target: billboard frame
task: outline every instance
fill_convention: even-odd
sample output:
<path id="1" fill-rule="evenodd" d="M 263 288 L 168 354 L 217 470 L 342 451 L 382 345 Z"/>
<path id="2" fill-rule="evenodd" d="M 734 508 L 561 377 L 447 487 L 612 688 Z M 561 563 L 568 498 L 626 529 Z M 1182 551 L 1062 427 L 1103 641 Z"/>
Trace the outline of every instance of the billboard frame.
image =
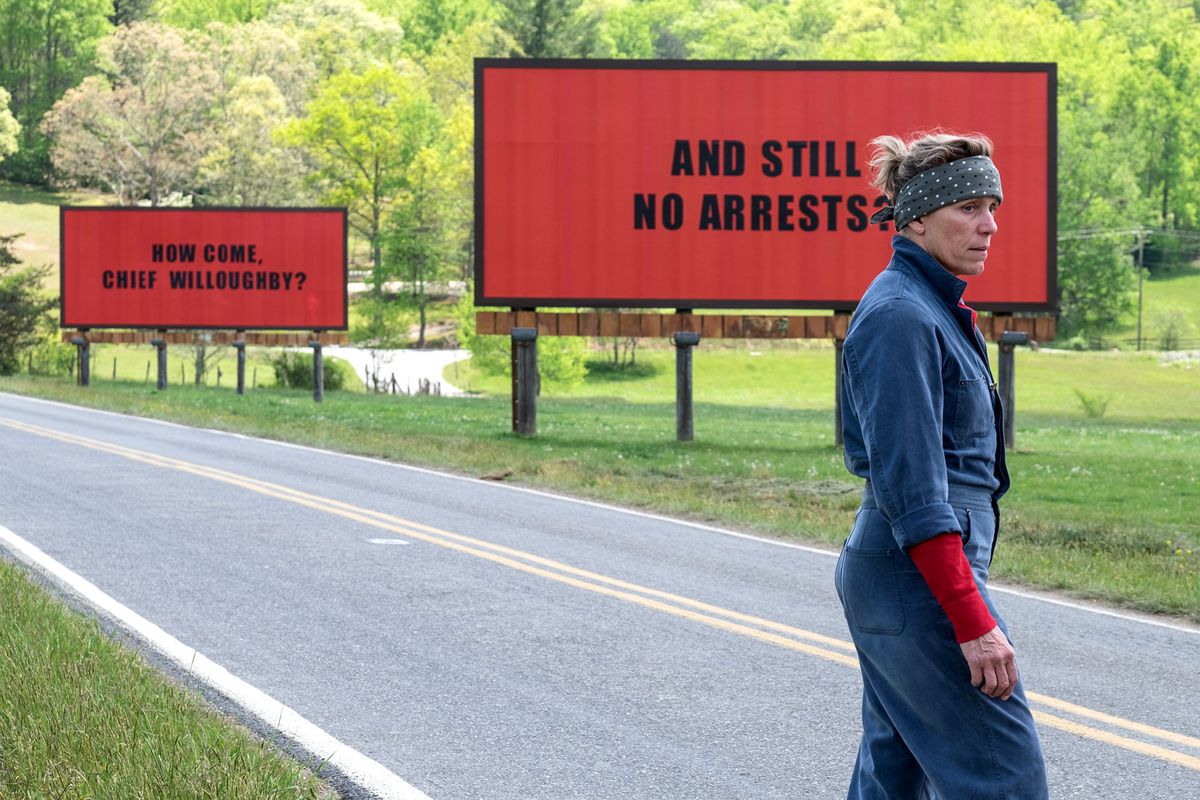
<path id="1" fill-rule="evenodd" d="M 238 206 L 163 207 L 159 206 L 103 206 L 59 205 L 60 258 L 59 273 L 59 327 L 83 330 L 101 329 L 160 330 L 220 330 L 341 331 L 348 330 L 349 301 L 348 286 L 349 271 L 348 256 L 348 235 L 349 231 L 348 208 L 343 206 L 312 207 Z M 221 212 L 340 212 L 342 219 L 342 322 L 340 327 L 282 326 L 241 326 L 219 325 L 207 326 L 190 325 L 186 326 L 154 324 L 106 323 L 79 325 L 66 322 L 66 295 L 64 291 L 66 262 L 63 229 L 65 212 L 74 210 L 93 211 L 97 210 L 127 212 Z"/>
<path id="2" fill-rule="evenodd" d="M 653 298 L 550 298 L 531 296 L 483 296 L 485 266 L 484 259 L 485 227 L 483 201 L 484 159 L 484 71 L 491 69 L 568 69 L 681 71 L 686 70 L 793 71 L 857 71 L 1043 73 L 1047 80 L 1047 137 L 1046 302 L 1021 303 L 974 302 L 975 309 L 992 312 L 1058 312 L 1057 260 L 1057 63 L 1051 62 L 871 61 L 778 61 L 599 59 L 534 59 L 476 58 L 474 64 L 475 88 L 475 163 L 474 188 L 475 254 L 473 270 L 475 306 L 522 308 L 555 307 L 720 309 L 725 308 L 765 309 L 828 309 L 851 312 L 858 301 L 746 301 L 689 297 Z"/>

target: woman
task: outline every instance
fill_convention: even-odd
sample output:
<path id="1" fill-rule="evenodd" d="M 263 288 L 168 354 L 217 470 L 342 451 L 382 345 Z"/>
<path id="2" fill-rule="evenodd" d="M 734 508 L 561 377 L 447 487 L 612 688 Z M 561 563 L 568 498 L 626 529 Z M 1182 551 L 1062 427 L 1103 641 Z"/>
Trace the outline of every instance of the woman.
<path id="1" fill-rule="evenodd" d="M 866 481 L 862 505 L 838 562 L 835 581 L 859 657 L 864 685 L 862 710 L 864 731 L 849 792 L 850 800 L 981 799 L 1034 800 L 1048 797 L 1043 758 L 1006 629 L 987 592 L 986 582 L 1000 516 L 996 502 L 1008 488 L 999 402 L 974 312 L 961 301 L 967 278 L 982 273 L 1003 195 L 987 137 L 923 134 L 907 142 L 888 135 L 872 141 L 874 184 L 891 201 L 872 221 L 894 220 L 893 257 L 861 298 L 843 346 L 843 419 L 846 468 Z"/>

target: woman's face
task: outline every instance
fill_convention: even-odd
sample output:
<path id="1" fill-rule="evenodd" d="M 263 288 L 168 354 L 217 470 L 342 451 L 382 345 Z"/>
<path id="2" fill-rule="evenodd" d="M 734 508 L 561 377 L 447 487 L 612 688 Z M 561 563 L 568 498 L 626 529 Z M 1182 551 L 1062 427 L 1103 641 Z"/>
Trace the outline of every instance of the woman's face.
<path id="1" fill-rule="evenodd" d="M 999 203 L 995 198 L 984 197 L 964 200 L 952 205 L 943 207 L 909 223 L 904 233 L 934 257 L 951 273 L 961 278 L 983 273 L 991 238 L 997 231 L 995 216 Z"/>

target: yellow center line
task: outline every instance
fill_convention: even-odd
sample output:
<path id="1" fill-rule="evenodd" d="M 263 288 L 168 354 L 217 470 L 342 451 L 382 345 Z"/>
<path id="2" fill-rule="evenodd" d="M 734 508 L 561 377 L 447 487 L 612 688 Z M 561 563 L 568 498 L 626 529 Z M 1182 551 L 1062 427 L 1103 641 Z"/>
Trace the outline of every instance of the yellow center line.
<path id="1" fill-rule="evenodd" d="M 1195 757 L 1172 750 L 1104 731 L 1034 709 L 1032 713 L 1037 723 L 1063 731 L 1156 758 L 1193 770 L 1200 771 L 1200 758 Z"/>
<path id="2" fill-rule="evenodd" d="M 797 641 L 771 630 L 853 652 L 852 643 L 785 624 L 726 609 L 686 597 L 623 581 L 502 545 L 443 530 L 381 512 L 231 472 L 0 417 L 0 424 L 28 433 L 119 456 L 153 466 L 182 471 L 416 539 L 566 585 L 616 599 L 857 669 L 859 661 L 853 656 Z M 1046 726 L 1200 771 L 1200 758 L 1125 737 L 1034 709 L 1035 720 Z M 1189 747 L 1200 747 L 1200 739 L 1135 722 L 1027 690 L 1027 699 L 1066 712 Z"/>
<path id="3" fill-rule="evenodd" d="M 1055 709 L 1154 737 L 1192 748 L 1200 749 L 1200 739 L 1171 731 L 1161 729 L 1111 715 L 1049 696 L 1026 690 L 1027 699 Z"/>

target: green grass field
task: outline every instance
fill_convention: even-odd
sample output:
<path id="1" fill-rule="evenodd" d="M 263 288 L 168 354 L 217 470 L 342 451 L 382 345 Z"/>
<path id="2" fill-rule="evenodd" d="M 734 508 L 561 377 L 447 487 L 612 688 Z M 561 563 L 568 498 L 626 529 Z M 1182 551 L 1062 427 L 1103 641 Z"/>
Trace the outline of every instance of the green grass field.
<path id="1" fill-rule="evenodd" d="M 1200 349 L 1200 263 L 1187 270 L 1181 270 L 1151 277 L 1143 283 L 1143 338 L 1144 346 L 1159 348 L 1166 315 L 1176 310 L 1185 321 L 1181 338 L 1191 341 L 1191 349 Z M 1137 327 L 1136 311 L 1125 316 L 1119 329 L 1113 332 L 1108 338 L 1119 342 L 1124 349 L 1131 349 L 1128 341 L 1136 339 Z"/>
<path id="2" fill-rule="evenodd" d="M 138 656 L 106 638 L 94 621 L 77 616 L 10 565 L 0 559 L 0 608 L 5 623 L 0 627 L 0 798 L 172 798 L 268 800 L 331 798 L 337 796 L 319 780 L 244 729 L 220 717 L 197 698 L 166 680 Z"/>
<path id="3" fill-rule="evenodd" d="M 45 283 L 46 290 L 57 294 L 59 282 L 59 205 L 98 205 L 104 202 L 102 197 L 94 193 L 74 192 L 51 192 L 43 189 L 0 181 L 0 235 L 22 234 L 14 246 L 15 253 L 25 267 L 51 266 L 52 270 Z"/>

